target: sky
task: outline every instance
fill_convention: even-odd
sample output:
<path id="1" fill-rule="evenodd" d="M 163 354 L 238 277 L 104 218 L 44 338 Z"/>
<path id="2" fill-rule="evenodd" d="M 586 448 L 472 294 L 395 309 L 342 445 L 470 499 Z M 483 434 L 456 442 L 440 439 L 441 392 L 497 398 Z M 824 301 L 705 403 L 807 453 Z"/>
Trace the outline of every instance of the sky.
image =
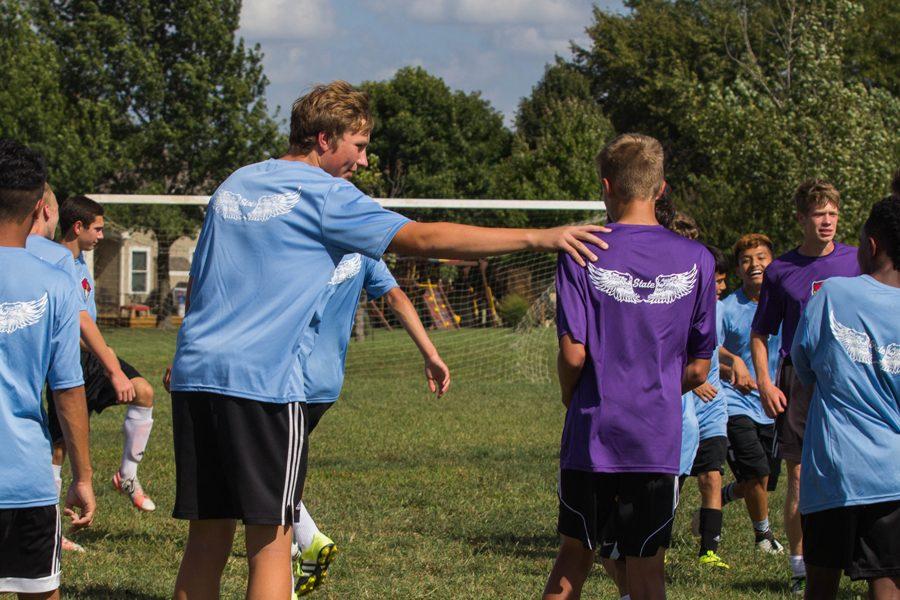
<path id="1" fill-rule="evenodd" d="M 528 95 L 556 54 L 569 58 L 570 43 L 586 44 L 585 27 L 592 22 L 592 0 L 244 0 L 239 35 L 252 44 L 259 43 L 263 52 L 265 72 L 270 81 L 266 97 L 271 110 L 281 106 L 280 118 L 287 118 L 293 101 L 313 84 L 342 78 L 356 85 L 363 81 L 388 79 L 402 66 L 420 66 L 442 79 L 453 89 L 479 92 L 512 123 L 519 100 Z M 621 0 L 597 0 L 599 7 L 621 10 Z"/>

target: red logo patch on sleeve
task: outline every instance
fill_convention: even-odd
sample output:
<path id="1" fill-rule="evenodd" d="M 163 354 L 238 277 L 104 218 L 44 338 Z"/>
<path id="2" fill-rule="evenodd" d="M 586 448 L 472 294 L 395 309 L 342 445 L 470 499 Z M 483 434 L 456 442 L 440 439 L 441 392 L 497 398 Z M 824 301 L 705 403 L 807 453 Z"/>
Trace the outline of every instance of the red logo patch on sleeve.
<path id="1" fill-rule="evenodd" d="M 814 295 L 819 292 L 821 288 L 825 281 L 826 280 L 822 280 L 818 281 L 814 281 L 812 284 L 811 290 L 811 294 Z"/>
<path id="2" fill-rule="evenodd" d="M 92 290 L 92 288 L 88 279 L 87 278 L 83 278 L 81 283 L 86 298 L 88 297 Z"/>

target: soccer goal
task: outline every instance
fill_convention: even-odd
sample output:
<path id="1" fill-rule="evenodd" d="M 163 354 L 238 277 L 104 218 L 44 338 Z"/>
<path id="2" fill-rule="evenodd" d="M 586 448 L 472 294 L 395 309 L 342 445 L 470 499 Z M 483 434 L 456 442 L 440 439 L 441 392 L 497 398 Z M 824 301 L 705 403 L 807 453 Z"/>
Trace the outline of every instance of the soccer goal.
<path id="1" fill-rule="evenodd" d="M 555 370 L 555 256 L 523 253 L 480 260 L 439 260 L 389 255 L 384 257 L 399 285 L 414 303 L 435 344 L 454 375 L 477 379 L 547 381 Z M 90 195 L 106 207 L 106 237 L 92 253 L 99 321 L 104 328 L 116 327 L 120 336 L 131 330 L 154 329 L 173 337 L 184 315 L 185 295 L 196 240 L 209 196 Z M 383 206 L 420 221 L 448 221 L 487 226 L 518 227 L 549 227 L 572 223 L 601 223 L 605 210 L 603 202 L 559 200 L 409 199 L 377 199 Z M 367 298 L 364 291 L 357 310 L 347 362 L 347 377 L 405 376 L 421 369 L 419 354 L 383 300 Z"/>

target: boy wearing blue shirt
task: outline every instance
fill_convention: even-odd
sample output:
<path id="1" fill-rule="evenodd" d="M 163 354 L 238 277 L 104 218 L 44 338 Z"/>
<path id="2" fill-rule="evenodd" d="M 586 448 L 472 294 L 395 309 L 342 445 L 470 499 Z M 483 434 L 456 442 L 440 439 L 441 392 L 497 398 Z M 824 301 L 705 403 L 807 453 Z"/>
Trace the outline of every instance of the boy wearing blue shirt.
<path id="1" fill-rule="evenodd" d="M 83 381 L 78 358 L 78 313 L 81 305 L 66 273 L 27 252 L 24 244 L 37 212 L 43 207 L 41 197 L 47 174 L 41 156 L 16 142 L 0 140 L 0 274 L 0 395 L 0 572 L 0 593 L 9 592 L 41 600 L 59 599 L 61 524 L 57 491 L 50 465 L 51 451 L 46 417 L 41 404 L 41 387 L 46 379 L 55 395 L 64 436 L 71 447 L 73 481 L 67 493 L 65 510 L 75 528 L 90 526 L 95 508 L 88 445 L 88 428 Z"/>
<path id="2" fill-rule="evenodd" d="M 836 598 L 842 569 L 852 580 L 867 579 L 870 598 L 880 600 L 900 598 L 900 406 L 900 211 L 900 198 L 887 198 L 874 206 L 862 230 L 858 258 L 863 276 L 830 278 L 808 304 L 797 327 L 791 354 L 796 373 L 806 385 L 814 387 L 803 444 L 800 490 L 800 508 L 804 539 L 804 559 L 807 566 L 807 598 L 823 599 Z"/>
<path id="3" fill-rule="evenodd" d="M 237 518 L 244 522 L 249 566 L 248 597 L 282 599 L 291 596 L 291 525 L 302 494 L 306 466 L 308 419 L 304 388 L 304 364 L 309 352 L 306 335 L 335 267 L 346 254 L 358 253 L 377 260 L 387 249 L 395 253 L 440 257 L 474 258 L 520 251 L 568 251 L 582 266 L 595 256 L 584 243 L 607 245 L 590 233 L 606 229 L 598 226 L 566 227 L 544 230 L 489 229 L 448 223 L 416 223 L 385 209 L 347 181 L 359 167 L 367 167 L 366 150 L 373 125 L 366 95 L 343 81 L 317 87 L 293 104 L 288 154 L 238 169 L 221 184 L 211 199 L 196 247 L 188 288 L 188 308 L 179 334 L 171 374 L 177 491 L 173 516 L 190 521 L 187 545 L 176 582 L 175 598 L 216 596 L 232 543 Z"/>
<path id="4" fill-rule="evenodd" d="M 724 363 L 731 365 L 732 378 L 722 378 L 722 393 L 727 403 L 728 463 L 737 480 L 722 488 L 722 505 L 736 499 L 744 499 L 753 526 L 757 550 L 771 554 L 782 554 L 783 548 L 771 532 L 768 516 L 768 492 L 773 490 L 779 471 L 780 461 L 775 455 L 775 433 L 774 420 L 766 415 L 760 401 L 750 349 L 751 328 L 762 284 L 764 271 L 774 258 L 772 241 L 765 235 L 753 233 L 744 235 L 736 242 L 734 250 L 735 270 L 743 285 L 722 302 L 722 321 L 723 337 L 720 352 Z M 782 343 L 780 333 L 768 337 L 769 353 L 769 375 L 774 378 L 778 362 L 778 349 Z"/>
<path id="5" fill-rule="evenodd" d="M 450 373 L 430 339 L 413 304 L 400 288 L 384 261 L 354 253 L 345 255 L 335 269 L 327 287 L 325 305 L 317 319 L 319 323 L 313 344 L 304 369 L 304 384 L 308 415 L 308 435 L 311 435 L 325 412 L 330 409 L 338 398 L 343 384 L 346 353 L 360 298 L 360 293 L 364 288 L 368 301 L 383 297 L 420 351 L 425 362 L 425 374 L 430 390 L 440 397 L 449 389 Z M 296 591 L 299 596 L 306 595 L 323 583 L 336 552 L 336 546 L 330 538 L 320 532 L 301 500 L 293 527 L 294 541 L 297 547 L 295 558 Z"/>

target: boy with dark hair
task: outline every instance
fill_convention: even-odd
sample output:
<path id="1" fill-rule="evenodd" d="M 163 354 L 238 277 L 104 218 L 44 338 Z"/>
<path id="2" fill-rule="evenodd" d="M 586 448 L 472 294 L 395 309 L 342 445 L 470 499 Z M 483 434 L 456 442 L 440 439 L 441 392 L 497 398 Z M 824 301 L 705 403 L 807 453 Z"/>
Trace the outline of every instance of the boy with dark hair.
<path id="1" fill-rule="evenodd" d="M 833 184 L 813 178 L 799 185 L 794 195 L 798 221 L 803 233 L 802 243 L 796 248 L 774 260 L 765 270 L 759 301 L 752 325 L 751 352 L 761 402 L 767 415 L 776 419 L 776 433 L 781 456 L 786 461 L 788 484 L 785 501 L 784 518 L 790 549 L 791 579 L 791 593 L 800 594 L 805 587 L 805 568 L 803 562 L 803 541 L 798 509 L 799 499 L 800 465 L 803 437 L 812 390 L 794 375 L 790 354 L 795 329 L 805 306 L 828 278 L 836 276 L 855 276 L 859 274 L 855 248 L 834 241 L 839 219 L 840 196 Z M 779 333 L 783 336 L 779 354 L 782 360 L 777 387 L 769 375 L 768 337 Z"/>
<path id="2" fill-rule="evenodd" d="M 113 487 L 120 493 L 129 497 L 133 506 L 142 511 L 154 511 L 156 505 L 144 491 L 137 477 L 138 465 L 142 460 L 153 425 L 153 388 L 131 364 L 117 357 L 107 348 L 107 356 L 101 363 L 100 354 L 91 352 L 86 345 L 81 351 L 81 363 L 84 375 L 89 413 L 99 413 L 112 405 L 128 403 L 122 430 L 124 441 L 120 466 L 112 478 Z M 97 312 L 93 276 L 83 253 L 93 250 L 103 237 L 104 221 L 102 205 L 84 196 L 75 196 L 66 200 L 60 207 L 61 244 L 70 252 L 75 264 L 77 283 L 89 320 L 96 323 Z M 65 459 L 66 447 L 58 432 L 54 404 L 49 404 L 50 428 L 54 446 L 54 465 L 62 465 Z M 133 387 L 133 395 L 121 393 L 120 374 L 124 375 Z M 114 359 L 119 369 L 111 369 L 106 365 Z"/>
<path id="3" fill-rule="evenodd" d="M 771 554 L 782 554 L 783 548 L 771 532 L 768 516 L 768 491 L 773 490 L 780 468 L 780 459 L 775 457 L 775 433 L 774 420 L 766 415 L 761 405 L 755 381 L 756 377 L 750 353 L 751 322 L 755 313 L 765 270 L 774 258 L 772 242 L 767 236 L 755 233 L 742 236 L 734 246 L 735 270 L 742 283 L 741 287 L 722 301 L 722 320 L 723 336 L 721 353 L 723 362 L 731 365 L 732 377 L 722 379 L 722 392 L 727 403 L 728 413 L 727 433 L 729 442 L 728 463 L 737 480 L 722 488 L 722 505 L 736 499 L 744 499 L 753 526 L 756 546 L 760 551 Z M 769 337 L 768 341 L 770 378 L 775 376 L 781 339 L 780 333 Z"/>
<path id="4" fill-rule="evenodd" d="M 58 495 L 50 465 L 51 452 L 45 414 L 41 405 L 41 387 L 47 379 L 57 402 L 62 433 L 71 447 L 73 481 L 67 493 L 65 510 L 75 528 L 90 526 L 95 508 L 88 443 L 88 427 L 82 374 L 77 360 L 79 300 L 66 273 L 25 251 L 25 242 L 37 213 L 42 210 L 42 194 L 47 176 L 42 156 L 16 142 L 5 140 L 0 141 L 0 273 L 0 390 L 0 576 L 0 593 L 17 593 L 20 599 L 54 600 L 59 598 L 61 526 Z"/>
<path id="5" fill-rule="evenodd" d="M 557 274 L 557 322 L 560 345 L 558 367 L 563 403 L 567 408 L 560 458 L 558 529 L 563 541 L 544 590 L 544 598 L 577 598 L 593 564 L 596 546 L 609 522 L 620 553 L 624 556 L 628 591 L 634 600 L 665 597 L 663 561 L 677 504 L 681 430 L 681 395 L 705 382 L 715 345 L 715 281 L 712 255 L 700 244 L 681 237 L 657 224 L 654 207 L 664 185 L 662 148 L 658 141 L 645 135 L 623 134 L 600 151 L 597 161 L 615 245 L 583 270 L 565 255 L 559 258 Z"/>
<path id="6" fill-rule="evenodd" d="M 606 245 L 591 233 L 605 229 L 597 226 L 572 226 L 546 230 L 481 228 L 450 223 L 417 223 L 385 209 L 347 181 L 359 168 L 367 166 L 366 151 L 372 126 L 367 95 L 341 81 L 319 86 L 293 104 L 289 150 L 283 157 L 245 166 L 232 173 L 212 195 L 198 241 L 188 286 L 188 307 L 179 334 L 171 377 L 177 488 L 174 517 L 190 520 L 188 539 L 176 583 L 175 599 L 217 596 L 222 572 L 230 553 L 237 519 L 244 522 L 249 571 L 247 597 L 282 599 L 291 596 L 291 528 L 302 493 L 306 467 L 308 419 L 304 385 L 307 334 L 335 267 L 346 254 L 358 253 L 377 260 L 385 251 L 437 257 L 475 258 L 520 251 L 563 251 L 593 260 L 596 256 L 585 244 Z"/>
<path id="7" fill-rule="evenodd" d="M 791 354 L 796 375 L 814 390 L 803 444 L 800 503 L 808 579 L 806 598 L 818 600 L 836 599 L 842 570 L 854 580 L 865 579 L 869 584 L 869 599 L 894 600 L 900 596 L 900 467 L 900 306 L 900 199 L 887 198 L 875 204 L 861 232 L 858 257 L 863 276 L 849 278 L 833 276 L 809 302 L 796 329 Z"/>

